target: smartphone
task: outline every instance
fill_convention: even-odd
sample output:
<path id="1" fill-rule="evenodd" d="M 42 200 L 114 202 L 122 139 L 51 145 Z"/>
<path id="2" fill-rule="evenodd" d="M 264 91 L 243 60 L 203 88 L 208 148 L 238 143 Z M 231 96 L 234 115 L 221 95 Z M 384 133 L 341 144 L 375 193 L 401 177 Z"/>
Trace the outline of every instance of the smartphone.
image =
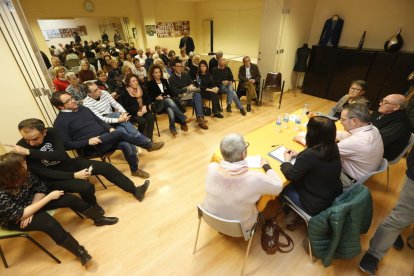
<path id="1" fill-rule="evenodd" d="M 92 173 L 93 168 L 92 164 L 88 169 L 88 172 Z"/>

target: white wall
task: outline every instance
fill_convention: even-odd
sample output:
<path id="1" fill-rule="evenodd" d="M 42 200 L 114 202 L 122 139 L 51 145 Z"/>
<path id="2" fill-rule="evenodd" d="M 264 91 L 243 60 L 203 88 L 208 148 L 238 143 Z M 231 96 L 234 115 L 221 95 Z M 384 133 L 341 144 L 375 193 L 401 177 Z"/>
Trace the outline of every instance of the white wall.
<path id="1" fill-rule="evenodd" d="M 340 46 L 357 47 L 364 30 L 367 31 L 363 48 L 383 49 L 385 41 L 402 27 L 403 29 L 402 34 L 404 41 L 404 45 L 402 50 L 414 51 L 414 20 L 412 20 L 414 8 L 414 1 L 410 0 L 396 0 L 392 1 L 386 0 L 349 0 L 345 1 L 341 0 L 318 0 L 314 15 L 309 43 L 310 45 L 317 44 L 324 24 L 327 19 L 337 13 L 344 21 L 344 25 L 339 44 Z"/>

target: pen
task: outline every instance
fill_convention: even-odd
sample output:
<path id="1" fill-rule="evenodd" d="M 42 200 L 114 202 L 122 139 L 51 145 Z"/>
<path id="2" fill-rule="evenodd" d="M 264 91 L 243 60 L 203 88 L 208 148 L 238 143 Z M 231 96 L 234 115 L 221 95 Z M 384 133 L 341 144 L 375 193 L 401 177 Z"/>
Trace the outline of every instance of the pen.
<path id="1" fill-rule="evenodd" d="M 270 147 L 278 147 L 282 145 L 280 144 L 275 144 L 277 145 L 273 145 Z"/>

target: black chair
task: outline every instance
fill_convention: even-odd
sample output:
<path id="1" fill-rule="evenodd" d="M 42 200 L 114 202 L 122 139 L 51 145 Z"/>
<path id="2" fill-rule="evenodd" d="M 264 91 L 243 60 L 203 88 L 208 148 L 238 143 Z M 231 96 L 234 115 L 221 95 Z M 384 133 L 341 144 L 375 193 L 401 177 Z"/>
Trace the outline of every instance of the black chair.
<path id="1" fill-rule="evenodd" d="M 158 135 L 160 138 L 160 132 L 158 124 L 157 115 L 157 113 L 155 111 L 155 103 L 151 103 L 150 108 L 150 112 L 152 112 L 154 116 L 155 123 L 157 130 Z"/>
<path id="2" fill-rule="evenodd" d="M 240 85 L 240 81 L 238 81 L 236 92 L 237 95 L 239 99 L 243 96 L 246 96 L 246 89 Z M 260 104 L 259 100 L 260 96 L 260 81 L 256 83 L 254 83 L 256 92 L 257 100 L 258 104 Z"/>
<path id="3" fill-rule="evenodd" d="M 278 72 L 269 72 L 266 77 L 262 82 L 262 88 L 260 93 L 259 102 L 261 105 L 263 94 L 263 92 L 270 90 L 272 92 L 280 92 L 279 104 L 279 108 L 280 110 L 283 95 L 285 82 L 282 78 L 282 74 Z"/>

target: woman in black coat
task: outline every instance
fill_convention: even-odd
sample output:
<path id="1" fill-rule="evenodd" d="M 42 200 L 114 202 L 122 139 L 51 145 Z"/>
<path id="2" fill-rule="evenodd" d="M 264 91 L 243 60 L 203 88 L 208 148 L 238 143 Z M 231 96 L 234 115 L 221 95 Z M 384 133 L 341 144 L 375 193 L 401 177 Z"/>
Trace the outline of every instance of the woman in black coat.
<path id="1" fill-rule="evenodd" d="M 152 101 L 154 103 L 155 113 L 167 112 L 169 119 L 169 128 L 172 134 L 175 136 L 177 135 L 175 124 L 177 121 L 181 126 L 182 131 L 188 131 L 187 123 L 191 121 L 191 118 L 187 118 L 187 117 L 180 109 L 177 104 L 172 98 L 171 90 L 167 81 L 161 77 L 162 75 L 162 70 L 160 66 L 155 64 L 150 67 L 148 78 L 149 78 L 148 85 L 148 91 Z"/>
<path id="2" fill-rule="evenodd" d="M 199 82 L 199 86 L 201 91 L 202 98 L 207 99 L 212 101 L 212 113 L 214 117 L 219 118 L 223 118 L 223 115 L 220 114 L 219 89 L 213 80 L 209 72 L 208 65 L 205 60 L 201 60 L 199 64 L 199 68 L 197 82 Z"/>
<path id="3" fill-rule="evenodd" d="M 131 116 L 130 120 L 133 122 L 138 124 L 138 130 L 142 133 L 147 137 L 152 140 L 153 136 L 154 124 L 154 116 L 150 110 L 151 99 L 146 91 L 142 90 L 139 84 L 139 77 L 134 74 L 128 74 L 125 79 L 126 87 L 122 90 L 118 100 L 121 104 Z"/>

